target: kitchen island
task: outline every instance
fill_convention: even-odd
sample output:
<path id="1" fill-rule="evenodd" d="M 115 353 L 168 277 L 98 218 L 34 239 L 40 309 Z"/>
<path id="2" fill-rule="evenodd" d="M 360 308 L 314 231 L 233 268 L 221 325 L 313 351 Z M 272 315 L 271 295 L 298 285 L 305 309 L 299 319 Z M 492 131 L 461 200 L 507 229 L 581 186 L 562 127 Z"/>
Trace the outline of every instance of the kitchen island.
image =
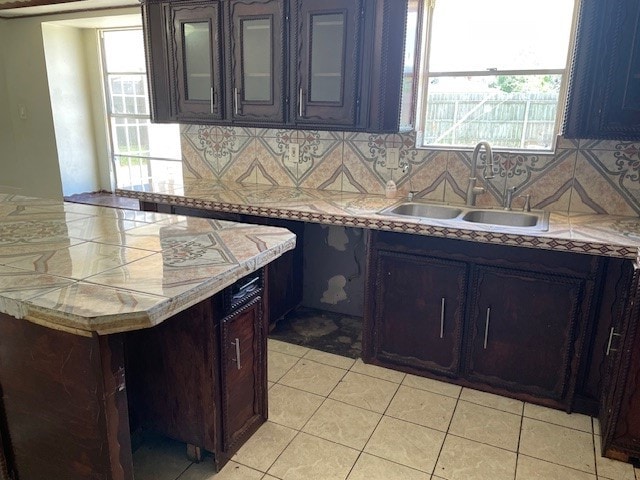
<path id="1" fill-rule="evenodd" d="M 0 428 L 0 478 L 42 479 L 60 478 L 133 479 L 131 435 L 148 428 L 186 443 L 191 456 L 198 459 L 204 450 L 212 452 L 220 467 L 266 418 L 266 322 L 268 318 L 267 285 L 264 267 L 295 246 L 296 238 L 286 229 L 74 204 L 12 195 L 0 195 Z"/>

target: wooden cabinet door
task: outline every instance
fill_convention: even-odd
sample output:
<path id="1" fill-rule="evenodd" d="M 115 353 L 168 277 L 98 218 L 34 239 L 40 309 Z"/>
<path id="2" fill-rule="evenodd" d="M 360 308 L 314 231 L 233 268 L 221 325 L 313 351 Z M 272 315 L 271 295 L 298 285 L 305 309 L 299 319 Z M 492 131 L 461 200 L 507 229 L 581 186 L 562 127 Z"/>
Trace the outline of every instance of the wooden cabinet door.
<path id="1" fill-rule="evenodd" d="M 383 363 L 402 365 L 441 374 L 456 374 L 459 370 L 467 276 L 467 266 L 463 263 L 393 252 L 382 251 L 377 254 L 375 285 L 376 284 L 373 340 L 371 344 L 374 350 L 373 356 Z"/>
<path id="2" fill-rule="evenodd" d="M 230 15 L 230 34 L 232 102 L 231 109 L 231 117 L 234 122 L 270 122 L 282 124 L 285 119 L 285 70 L 284 66 L 285 50 L 284 0 L 233 0 L 229 3 Z"/>
<path id="3" fill-rule="evenodd" d="M 583 281 L 579 279 L 488 267 L 477 267 L 470 310 L 468 355 L 466 368 L 467 377 L 471 380 L 516 392 L 529 393 L 538 397 L 555 399 L 558 406 L 570 405 L 573 393 L 580 354 L 581 335 L 578 329 L 582 312 Z"/>
<path id="4" fill-rule="evenodd" d="M 638 320 L 640 316 L 640 272 L 634 267 L 632 273 L 627 265 L 627 280 L 631 276 L 631 281 L 620 284 L 626 297 L 623 302 L 624 308 L 619 312 L 618 320 L 610 329 L 606 350 L 607 365 L 606 378 L 601 398 L 599 417 L 602 436 L 602 454 L 608 457 L 628 461 L 629 456 L 636 457 L 640 456 L 640 389 L 638 388 L 640 376 L 640 333 L 638 329 Z"/>
<path id="5" fill-rule="evenodd" d="M 262 323 L 262 299 L 258 297 L 248 304 L 227 316 L 221 322 L 221 348 L 222 410 L 223 448 L 226 457 L 232 455 L 247 438 L 265 421 L 267 416 L 266 397 L 266 340 Z"/>
<path id="6" fill-rule="evenodd" d="M 640 41 L 640 3 L 636 0 L 603 0 L 591 2 L 582 2 L 580 23 L 576 45 L 576 51 L 570 86 L 567 113 L 567 121 L 564 134 L 570 138 L 590 138 L 624 140 L 640 140 Z"/>
<path id="7" fill-rule="evenodd" d="M 169 39 L 171 46 L 172 89 L 175 96 L 174 103 L 175 117 L 179 120 L 194 120 L 221 119 L 223 115 L 223 105 L 224 97 L 222 89 L 221 68 L 221 39 L 220 4 L 214 0 L 210 2 L 189 2 L 171 3 L 169 9 L 170 13 L 171 35 Z"/>
<path id="8" fill-rule="evenodd" d="M 291 93 L 291 103 L 295 110 L 293 117 L 298 125 L 311 124 L 346 127 L 356 126 L 357 117 L 356 112 L 359 102 L 358 92 L 361 40 L 362 0 L 299 0 L 292 5 L 297 5 L 296 14 L 297 29 L 292 44 L 295 49 L 293 70 L 295 79 L 291 84 L 296 88 Z"/>

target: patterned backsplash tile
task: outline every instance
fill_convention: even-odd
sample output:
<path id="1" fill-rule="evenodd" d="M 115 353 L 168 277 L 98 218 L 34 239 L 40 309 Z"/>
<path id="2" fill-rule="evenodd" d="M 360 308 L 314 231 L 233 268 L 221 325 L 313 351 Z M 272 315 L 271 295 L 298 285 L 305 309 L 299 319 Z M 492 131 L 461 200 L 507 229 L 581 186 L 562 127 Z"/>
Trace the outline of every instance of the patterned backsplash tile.
<path id="1" fill-rule="evenodd" d="M 420 149 L 415 148 L 415 132 L 404 134 L 376 134 L 345 132 L 307 131 L 183 125 L 181 130 L 184 171 L 186 177 L 250 183 L 376 194 L 383 194 L 388 180 L 396 181 L 399 196 L 405 196 L 413 190 L 416 198 L 464 204 L 471 163 L 471 151 Z M 494 179 L 483 181 L 480 166 L 477 173 L 479 185 L 485 186 L 486 193 L 477 196 L 477 205 L 499 207 L 508 188 L 516 187 L 513 207 L 520 207 L 525 201 L 520 196 L 531 195 L 531 206 L 559 212 L 603 213 L 640 216 L 640 142 L 606 141 L 585 139 L 573 140 L 560 137 L 554 154 L 494 153 Z M 299 145 L 299 161 L 289 158 L 289 146 L 292 142 Z M 399 150 L 398 168 L 388 162 L 391 148 Z"/>

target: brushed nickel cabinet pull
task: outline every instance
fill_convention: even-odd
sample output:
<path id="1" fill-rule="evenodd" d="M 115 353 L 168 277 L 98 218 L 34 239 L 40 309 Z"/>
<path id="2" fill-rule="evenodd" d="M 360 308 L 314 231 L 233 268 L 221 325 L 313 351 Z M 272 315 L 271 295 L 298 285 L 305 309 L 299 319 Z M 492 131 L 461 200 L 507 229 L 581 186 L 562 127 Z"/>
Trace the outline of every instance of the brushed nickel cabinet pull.
<path id="1" fill-rule="evenodd" d="M 441 300 L 441 305 L 440 326 L 440 338 L 442 339 L 444 336 L 444 329 L 445 309 L 445 300 L 444 296 Z"/>
<path id="2" fill-rule="evenodd" d="M 212 86 L 210 89 L 210 113 L 213 114 L 214 112 L 214 90 Z"/>
<path id="3" fill-rule="evenodd" d="M 303 103 L 303 90 L 302 87 L 299 91 L 299 117 L 303 117 L 304 106 Z"/>
<path id="4" fill-rule="evenodd" d="M 236 363 L 237 369 L 239 370 L 241 369 L 240 348 L 239 338 L 236 338 L 234 342 L 230 343 L 235 346 L 236 357 L 237 358 L 233 359 Z"/>
<path id="5" fill-rule="evenodd" d="M 620 334 L 615 333 L 615 328 L 611 326 L 606 352 L 606 356 L 609 356 L 610 352 L 615 352 L 619 350 L 611 348 L 612 342 L 614 336 L 619 337 L 622 335 Z"/>
<path id="6" fill-rule="evenodd" d="M 238 105 L 239 104 L 238 97 L 238 87 L 234 88 L 234 113 L 237 117 L 239 108 Z"/>
<path id="7" fill-rule="evenodd" d="M 484 349 L 487 349 L 488 336 L 490 320 L 491 309 L 489 306 L 487 309 L 485 326 L 484 341 Z"/>

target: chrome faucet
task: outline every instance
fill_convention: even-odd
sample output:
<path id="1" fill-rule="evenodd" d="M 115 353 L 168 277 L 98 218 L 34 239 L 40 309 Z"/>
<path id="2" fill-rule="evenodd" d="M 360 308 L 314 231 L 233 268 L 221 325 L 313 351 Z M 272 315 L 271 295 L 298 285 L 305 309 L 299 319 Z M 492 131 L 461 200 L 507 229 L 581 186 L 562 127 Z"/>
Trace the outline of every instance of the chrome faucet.
<path id="1" fill-rule="evenodd" d="M 504 207 L 504 210 L 511 210 L 512 203 L 513 199 L 513 196 L 515 192 L 517 187 L 513 186 L 515 187 L 512 187 L 507 189 L 503 207 Z"/>
<path id="2" fill-rule="evenodd" d="M 476 200 L 476 196 L 486 192 L 486 189 L 482 187 L 476 186 L 477 180 L 476 173 L 478 166 L 478 162 L 480 154 L 480 150 L 484 147 L 486 151 L 486 158 L 482 175 L 485 180 L 488 180 L 494 178 L 493 167 L 494 169 L 493 159 L 493 155 L 491 147 L 489 143 L 485 141 L 481 141 L 476 146 L 473 152 L 472 157 L 471 170 L 466 195 L 466 205 L 471 206 L 475 206 Z"/>
<path id="3" fill-rule="evenodd" d="M 410 189 L 407 196 L 409 202 L 413 202 L 415 195 L 419 192 L 414 190 L 413 191 L 411 176 L 410 174 L 408 178 L 409 182 L 409 185 Z M 408 163 L 402 167 L 402 171 L 405 175 L 409 170 L 410 168 Z"/>

